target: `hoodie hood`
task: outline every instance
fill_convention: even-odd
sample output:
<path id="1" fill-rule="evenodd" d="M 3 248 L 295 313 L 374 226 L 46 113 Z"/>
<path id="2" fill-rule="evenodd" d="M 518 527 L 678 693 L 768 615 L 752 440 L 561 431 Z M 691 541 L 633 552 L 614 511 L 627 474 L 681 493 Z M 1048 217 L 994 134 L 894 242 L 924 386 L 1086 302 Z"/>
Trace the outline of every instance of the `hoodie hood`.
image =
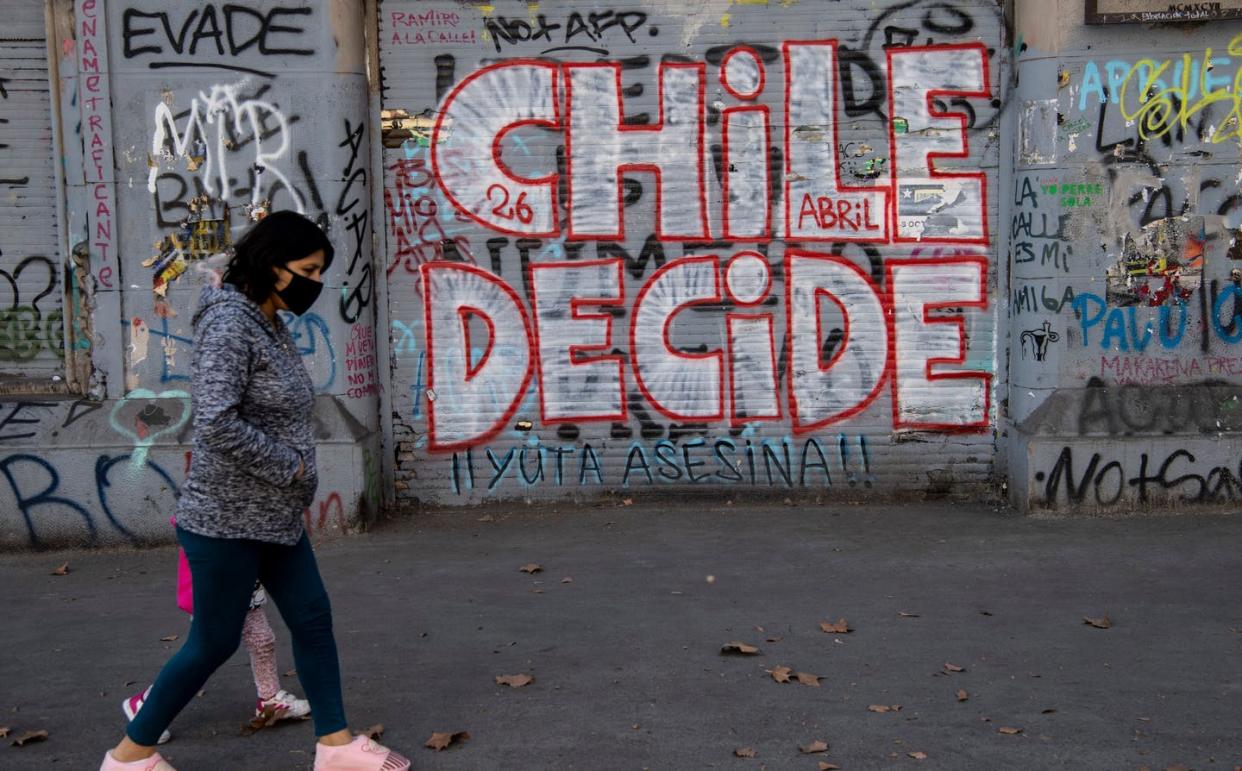
<path id="1" fill-rule="evenodd" d="M 274 337 L 276 330 L 259 306 L 232 284 L 222 282 L 219 286 L 205 285 L 201 293 L 198 306 L 191 322 L 196 328 L 205 317 L 218 312 L 239 313 L 248 316 Z"/>

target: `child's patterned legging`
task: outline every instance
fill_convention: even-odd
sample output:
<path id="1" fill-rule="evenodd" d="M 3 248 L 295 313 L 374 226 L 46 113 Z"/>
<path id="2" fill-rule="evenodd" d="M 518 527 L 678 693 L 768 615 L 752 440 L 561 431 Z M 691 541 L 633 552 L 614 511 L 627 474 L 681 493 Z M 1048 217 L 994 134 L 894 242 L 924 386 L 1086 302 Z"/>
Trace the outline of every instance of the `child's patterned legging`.
<path id="1" fill-rule="evenodd" d="M 263 607 L 252 608 L 246 615 L 242 630 L 242 640 L 249 654 L 252 672 L 259 699 L 264 700 L 272 698 L 280 689 L 275 650 L 275 635 Z"/>

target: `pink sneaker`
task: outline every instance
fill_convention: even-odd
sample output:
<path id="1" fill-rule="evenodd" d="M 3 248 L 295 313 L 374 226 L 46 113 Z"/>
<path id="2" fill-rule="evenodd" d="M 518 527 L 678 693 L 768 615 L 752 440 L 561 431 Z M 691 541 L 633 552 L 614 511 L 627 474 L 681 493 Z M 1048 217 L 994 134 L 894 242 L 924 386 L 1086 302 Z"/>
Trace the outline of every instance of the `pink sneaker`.
<path id="1" fill-rule="evenodd" d="M 317 743 L 314 771 L 407 771 L 410 767 L 410 761 L 401 755 L 371 740 L 365 736 L 357 736 L 350 744 L 335 747 Z"/>
<path id="2" fill-rule="evenodd" d="M 176 769 L 172 766 L 157 753 L 148 758 L 139 761 L 123 762 L 116 760 L 108 751 L 100 767 L 100 771 L 176 771 Z"/>
<path id="3" fill-rule="evenodd" d="M 132 721 L 135 717 L 145 701 L 151 687 L 149 685 L 147 689 L 140 693 L 130 697 L 123 701 L 122 708 L 127 720 Z M 171 740 L 171 735 L 168 730 L 164 730 L 158 739 L 157 744 L 164 744 Z"/>

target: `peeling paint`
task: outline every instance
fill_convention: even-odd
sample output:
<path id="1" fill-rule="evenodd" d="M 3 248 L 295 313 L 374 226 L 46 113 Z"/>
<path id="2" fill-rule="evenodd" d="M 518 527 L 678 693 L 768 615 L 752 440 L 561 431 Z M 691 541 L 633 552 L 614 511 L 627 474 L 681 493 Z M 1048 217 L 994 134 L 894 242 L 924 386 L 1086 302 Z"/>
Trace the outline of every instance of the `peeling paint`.
<path id="1" fill-rule="evenodd" d="M 1057 99 L 1052 99 L 1027 101 L 1024 105 L 1019 119 L 1019 160 L 1026 165 L 1050 165 L 1056 163 L 1057 153 Z"/>

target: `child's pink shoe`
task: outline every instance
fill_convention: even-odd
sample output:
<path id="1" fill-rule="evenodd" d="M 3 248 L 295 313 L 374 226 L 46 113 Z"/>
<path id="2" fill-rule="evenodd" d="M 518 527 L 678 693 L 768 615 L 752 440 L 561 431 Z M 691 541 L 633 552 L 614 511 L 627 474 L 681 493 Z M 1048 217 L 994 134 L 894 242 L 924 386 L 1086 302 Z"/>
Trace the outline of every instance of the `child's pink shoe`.
<path id="1" fill-rule="evenodd" d="M 144 703 L 151 689 L 151 685 L 144 691 L 128 698 L 123 701 L 122 708 L 127 720 L 132 721 Z M 158 739 L 156 744 L 164 744 L 171 740 L 171 735 L 168 730 L 164 730 Z"/>
<path id="2" fill-rule="evenodd" d="M 366 736 L 357 736 L 350 744 L 339 746 L 328 746 L 321 743 L 317 743 L 314 771 L 407 771 L 410 767 L 410 761 L 401 755 L 371 740 Z"/>
<path id="3" fill-rule="evenodd" d="M 105 754 L 103 762 L 100 767 L 100 771 L 177 771 L 157 753 L 148 758 L 139 761 L 123 762 L 116 760 L 110 751 Z"/>

